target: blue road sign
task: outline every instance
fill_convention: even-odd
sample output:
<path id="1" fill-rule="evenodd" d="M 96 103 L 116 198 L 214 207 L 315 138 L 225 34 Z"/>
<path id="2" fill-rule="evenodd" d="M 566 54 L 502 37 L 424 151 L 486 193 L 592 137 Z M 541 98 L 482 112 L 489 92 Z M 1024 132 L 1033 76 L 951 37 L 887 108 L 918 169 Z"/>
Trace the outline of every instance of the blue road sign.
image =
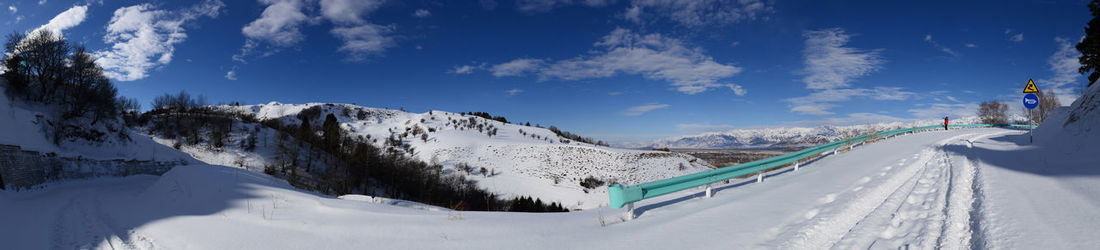
<path id="1" fill-rule="evenodd" d="M 1029 109 L 1033 109 L 1036 108 L 1039 104 L 1039 99 L 1037 95 L 1033 93 L 1029 93 L 1024 96 L 1023 101 L 1024 106 Z"/>

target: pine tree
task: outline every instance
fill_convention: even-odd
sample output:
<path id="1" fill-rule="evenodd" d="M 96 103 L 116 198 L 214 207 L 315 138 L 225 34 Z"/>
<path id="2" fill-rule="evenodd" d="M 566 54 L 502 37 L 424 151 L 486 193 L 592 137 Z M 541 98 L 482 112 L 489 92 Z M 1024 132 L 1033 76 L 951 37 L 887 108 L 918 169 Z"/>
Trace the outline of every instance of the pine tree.
<path id="1" fill-rule="evenodd" d="M 340 141 L 342 137 L 341 133 L 341 129 L 338 122 L 336 118 L 333 114 L 328 114 L 325 119 L 322 128 L 324 135 L 324 146 L 331 150 L 336 149 L 340 147 Z"/>
<path id="2" fill-rule="evenodd" d="M 1091 72 L 1088 76 L 1089 83 L 1088 86 L 1090 86 L 1100 79 L 1100 0 L 1093 0 L 1089 2 L 1088 7 L 1093 17 L 1088 23 L 1085 29 L 1085 37 L 1076 47 L 1078 51 L 1082 54 L 1078 62 L 1082 65 L 1079 69 L 1079 73 L 1083 74 Z"/>
<path id="3" fill-rule="evenodd" d="M 309 119 L 302 119 L 302 122 L 297 133 L 299 138 L 306 141 L 310 141 L 312 137 L 313 133 L 312 129 L 310 125 Z"/>

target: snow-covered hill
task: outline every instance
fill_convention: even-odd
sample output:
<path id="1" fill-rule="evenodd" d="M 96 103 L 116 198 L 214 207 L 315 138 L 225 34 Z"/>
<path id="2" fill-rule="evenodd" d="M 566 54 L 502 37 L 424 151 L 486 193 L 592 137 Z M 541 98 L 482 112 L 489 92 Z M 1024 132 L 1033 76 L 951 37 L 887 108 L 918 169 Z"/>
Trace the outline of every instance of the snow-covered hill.
<path id="1" fill-rule="evenodd" d="M 60 156 L 66 156 L 108 160 L 120 159 L 129 160 L 175 161 L 198 162 L 185 154 L 157 143 L 139 133 L 135 133 L 124 126 L 120 120 L 100 121 L 94 125 L 88 124 L 85 129 L 106 134 L 101 141 L 89 141 L 76 138 L 68 138 L 60 140 L 58 145 L 51 141 L 47 130 L 51 124 L 55 124 L 58 116 L 54 107 L 37 104 L 26 103 L 16 98 L 10 98 L 5 94 L 6 82 L 0 77 L 0 144 L 18 146 L 25 150 L 56 154 Z"/>
<path id="2" fill-rule="evenodd" d="M 767 128 L 755 129 L 742 129 L 668 138 L 659 140 L 643 147 L 658 148 L 722 149 L 768 149 L 798 147 L 807 147 L 858 135 L 881 131 L 912 127 L 942 124 L 942 120 L 920 120 L 909 122 L 893 122 L 846 126 L 796 127 Z M 978 117 L 965 117 L 951 120 L 951 124 L 974 124 L 979 122 Z"/>
<path id="3" fill-rule="evenodd" d="M 533 196 L 548 202 L 559 202 L 569 208 L 589 209 L 606 204 L 606 188 L 586 189 L 579 183 L 590 176 L 606 182 L 633 184 L 677 176 L 704 170 L 710 167 L 706 162 L 685 154 L 612 148 L 574 141 L 557 135 L 549 129 L 511 124 L 470 115 L 439 111 L 416 113 L 343 104 L 310 103 L 306 104 L 284 104 L 273 102 L 268 104 L 240 106 L 217 106 L 224 111 L 253 113 L 259 119 L 275 119 L 289 125 L 300 125 L 299 113 L 306 112 L 311 124 L 318 127 L 328 114 L 334 114 L 343 129 L 356 137 L 370 141 L 380 147 L 392 149 L 429 163 L 442 164 L 445 173 L 464 175 L 489 191 L 509 197 L 518 196 Z M 212 159 L 210 164 L 223 164 L 232 159 L 216 154 L 192 152 L 198 159 Z"/>

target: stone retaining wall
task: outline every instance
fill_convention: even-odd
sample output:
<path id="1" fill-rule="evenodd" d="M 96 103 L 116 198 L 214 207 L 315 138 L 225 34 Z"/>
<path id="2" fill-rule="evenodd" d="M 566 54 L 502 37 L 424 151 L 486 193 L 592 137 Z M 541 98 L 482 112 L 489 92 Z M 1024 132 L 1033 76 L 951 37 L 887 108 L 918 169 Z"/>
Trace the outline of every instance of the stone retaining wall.
<path id="1" fill-rule="evenodd" d="M 17 190 L 26 189 L 50 181 L 70 179 L 80 179 L 107 176 L 117 177 L 141 174 L 161 175 L 176 166 L 182 165 L 184 162 L 166 162 L 126 160 L 96 160 L 77 157 L 60 157 L 52 153 L 44 153 L 22 150 L 19 146 L 5 145 L 0 145 L 0 189 L 13 188 Z"/>

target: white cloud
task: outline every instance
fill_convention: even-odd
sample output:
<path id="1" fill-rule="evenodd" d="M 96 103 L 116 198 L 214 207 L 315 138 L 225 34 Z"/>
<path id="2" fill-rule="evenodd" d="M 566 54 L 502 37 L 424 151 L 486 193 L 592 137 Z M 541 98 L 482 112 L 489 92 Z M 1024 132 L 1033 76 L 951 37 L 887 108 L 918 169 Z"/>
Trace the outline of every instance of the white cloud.
<path id="1" fill-rule="evenodd" d="M 510 96 L 513 96 L 518 94 L 524 92 L 524 90 L 513 88 L 515 89 L 510 89 L 505 91 L 506 94 Z"/>
<path id="2" fill-rule="evenodd" d="M 47 3 L 47 0 L 40 0 L 36 3 L 39 5 L 43 5 Z"/>
<path id="3" fill-rule="evenodd" d="M 614 0 L 516 0 L 516 8 L 521 11 L 530 13 L 541 12 L 547 12 L 553 9 L 575 4 L 582 4 L 589 7 L 601 7 L 606 6 L 614 2 Z"/>
<path id="4" fill-rule="evenodd" d="M 478 67 L 471 65 L 462 65 L 460 66 L 456 66 L 452 69 L 448 71 L 447 72 L 447 73 L 456 74 L 470 74 L 474 72 Z"/>
<path id="5" fill-rule="evenodd" d="M 951 96 L 946 96 L 945 98 L 950 101 L 955 102 L 962 102 L 956 98 L 957 97 Z"/>
<path id="6" fill-rule="evenodd" d="M 864 88 L 843 88 L 819 90 L 807 96 L 791 98 L 785 100 L 793 104 L 791 110 L 799 113 L 815 115 L 830 115 L 835 113 L 828 111 L 828 109 L 838 106 L 831 103 L 848 101 L 856 97 L 869 98 L 873 100 L 888 101 L 906 100 L 915 96 L 915 93 L 902 90 L 900 87 L 875 87 L 870 89 Z"/>
<path id="7" fill-rule="evenodd" d="M 938 104 L 926 105 L 908 110 L 913 116 L 919 119 L 926 119 L 941 118 L 945 116 L 954 117 L 966 117 L 975 116 L 978 106 L 976 103 L 961 103 L 957 104 Z"/>
<path id="8" fill-rule="evenodd" d="M 733 130 L 737 128 L 737 127 L 730 125 L 703 124 L 702 124 L 677 124 L 676 129 L 682 132 L 687 133 L 698 133 L 719 132 Z"/>
<path id="9" fill-rule="evenodd" d="M 627 20 L 632 22 L 639 23 L 643 22 L 642 17 L 643 11 L 641 6 L 634 5 L 630 7 L 622 14 L 623 18 Z"/>
<path id="10" fill-rule="evenodd" d="M 226 79 L 235 81 L 238 80 L 237 74 L 235 70 L 231 70 L 227 72 L 225 76 Z"/>
<path id="11" fill-rule="evenodd" d="M 913 97 L 915 93 L 905 91 L 898 87 L 851 88 L 851 81 L 879 69 L 884 62 L 877 51 L 868 51 L 844 46 L 850 41 L 850 36 L 841 29 L 836 28 L 814 31 L 807 31 L 803 34 L 806 39 L 804 54 L 805 67 L 802 73 L 807 75 L 803 78 L 806 88 L 815 91 L 807 96 L 785 99 L 792 104 L 791 111 L 804 114 L 819 115 L 828 115 L 835 114 L 828 109 L 838 106 L 831 103 L 847 101 L 855 97 L 863 97 L 881 101 L 896 100 L 905 100 Z M 925 41 L 931 41 L 932 37 L 926 34 Z"/>
<path id="12" fill-rule="evenodd" d="M 344 41 L 339 50 L 348 52 L 350 60 L 363 60 L 367 55 L 380 53 L 391 47 L 395 46 L 395 41 L 390 35 L 396 28 L 392 25 L 381 25 L 370 23 L 362 17 L 380 8 L 384 1 L 380 0 L 321 0 L 320 4 L 323 17 L 338 26 L 331 30 L 332 34 Z"/>
<path id="13" fill-rule="evenodd" d="M 767 1 L 759 0 L 633 0 L 630 7 L 624 16 L 628 19 L 642 19 L 638 16 L 650 13 L 664 17 L 684 26 L 699 26 L 713 24 L 721 25 L 756 19 L 774 11 Z M 649 11 L 642 10 L 647 8 Z"/>
<path id="14" fill-rule="evenodd" d="M 425 9 L 417 9 L 413 14 L 414 17 L 421 18 L 425 18 L 431 16 L 431 12 Z"/>
<path id="15" fill-rule="evenodd" d="M 1055 41 L 1059 49 L 1048 58 L 1047 62 L 1053 75 L 1049 78 L 1036 82 L 1043 91 L 1050 89 L 1054 91 L 1058 97 L 1059 101 L 1062 105 L 1070 105 L 1076 100 L 1079 95 L 1075 93 L 1083 83 L 1081 80 L 1082 75 L 1077 72 L 1081 65 L 1077 59 L 1082 55 L 1074 46 L 1075 41 L 1059 37 L 1055 37 Z"/>
<path id="16" fill-rule="evenodd" d="M 279 46 L 291 46 L 301 41 L 304 38 L 299 29 L 302 23 L 306 21 L 308 17 L 303 12 L 304 2 L 301 0 L 261 0 L 260 2 L 267 5 L 260 18 L 251 22 L 242 28 L 242 33 L 248 38 L 267 42 Z"/>
<path id="17" fill-rule="evenodd" d="M 609 92 L 608 95 L 612 96 L 616 96 L 621 95 L 624 93 L 622 92 L 617 91 L 613 92 Z"/>
<path id="18" fill-rule="evenodd" d="M 739 85 L 721 81 L 743 71 L 740 67 L 718 63 L 712 58 L 704 54 L 701 48 L 687 48 L 682 41 L 657 34 L 641 35 L 626 29 L 617 28 L 594 45 L 599 49 L 588 54 L 570 59 L 553 62 L 547 62 L 540 59 L 519 59 L 494 66 L 490 69 L 495 76 L 517 76 L 532 72 L 536 73 L 540 80 L 558 79 L 568 81 L 611 77 L 621 73 L 640 75 L 647 79 L 668 81 L 677 91 L 689 94 L 699 93 L 715 88 L 728 88 L 736 94 L 743 95 L 747 92 Z"/>
<path id="19" fill-rule="evenodd" d="M 56 35 L 61 35 L 63 31 L 76 26 L 83 22 L 86 17 L 88 6 L 74 6 L 59 14 L 53 18 L 46 24 L 34 29 L 31 33 L 37 32 L 41 30 L 47 30 Z"/>
<path id="20" fill-rule="evenodd" d="M 979 47 L 976 44 L 972 43 L 965 43 L 964 46 L 968 48 L 974 48 Z"/>
<path id="21" fill-rule="evenodd" d="M 12 14 L 14 14 L 18 12 L 18 8 L 16 6 L 10 5 L 9 4 L 8 9 Z"/>
<path id="22" fill-rule="evenodd" d="M 1008 41 L 1017 42 L 1021 42 L 1024 40 L 1024 36 L 1022 33 L 1018 33 L 1014 35 L 1012 35 L 1013 31 L 1012 29 L 1005 29 L 1004 33 L 1005 35 L 1009 35 L 1007 38 Z"/>
<path id="23" fill-rule="evenodd" d="M 933 39 L 933 37 L 929 34 L 924 37 L 924 41 L 927 42 L 935 48 L 953 57 L 957 57 L 958 53 L 951 49 L 941 45 Z"/>
<path id="24" fill-rule="evenodd" d="M 394 26 L 387 26 L 365 23 L 357 26 L 334 28 L 331 32 L 337 37 L 343 40 L 344 44 L 338 49 L 342 51 L 349 52 L 349 59 L 356 61 L 364 59 L 366 55 L 380 53 L 391 47 L 395 46 L 395 42 L 393 38 L 387 35 L 394 30 Z"/>
<path id="25" fill-rule="evenodd" d="M 805 67 L 803 71 L 808 75 L 802 79 L 809 89 L 826 89 L 849 86 L 851 80 L 868 74 L 880 68 L 884 62 L 877 51 L 866 51 L 854 48 L 844 47 L 851 37 L 842 29 L 834 28 L 814 31 L 806 31 L 803 35 L 807 39 L 805 43 L 804 58 Z"/>
<path id="26" fill-rule="evenodd" d="M 300 32 L 300 26 L 309 20 L 303 9 L 306 4 L 304 0 L 260 0 L 261 4 L 267 5 L 259 18 L 251 22 L 242 28 L 242 33 L 247 39 L 239 54 L 233 56 L 234 60 L 241 61 L 259 46 L 257 42 L 264 42 L 279 47 L 288 47 L 296 44 L 304 39 L 304 35 Z"/>
<path id="27" fill-rule="evenodd" d="M 174 46 L 188 38 L 183 27 L 188 23 L 200 17 L 216 17 L 225 5 L 219 0 L 208 0 L 190 8 L 174 12 L 155 9 L 152 4 L 142 4 L 121 8 L 115 11 L 107 27 L 107 32 L 104 36 L 104 42 L 112 45 L 109 50 L 94 52 L 98 62 L 104 69 L 106 76 L 121 81 L 131 81 L 146 78 L 148 69 L 169 64 L 174 54 Z"/>
<path id="28" fill-rule="evenodd" d="M 665 104 L 652 103 L 650 104 L 642 105 L 629 108 L 622 113 L 623 115 L 628 116 L 639 116 L 646 113 L 654 110 L 667 108 L 671 105 Z"/>
<path id="29" fill-rule="evenodd" d="M 491 66 L 489 69 L 493 76 L 499 77 L 512 76 L 520 76 L 536 70 L 541 67 L 545 62 L 541 59 L 536 59 L 523 58 L 519 59 L 516 59 L 509 62 Z"/>

